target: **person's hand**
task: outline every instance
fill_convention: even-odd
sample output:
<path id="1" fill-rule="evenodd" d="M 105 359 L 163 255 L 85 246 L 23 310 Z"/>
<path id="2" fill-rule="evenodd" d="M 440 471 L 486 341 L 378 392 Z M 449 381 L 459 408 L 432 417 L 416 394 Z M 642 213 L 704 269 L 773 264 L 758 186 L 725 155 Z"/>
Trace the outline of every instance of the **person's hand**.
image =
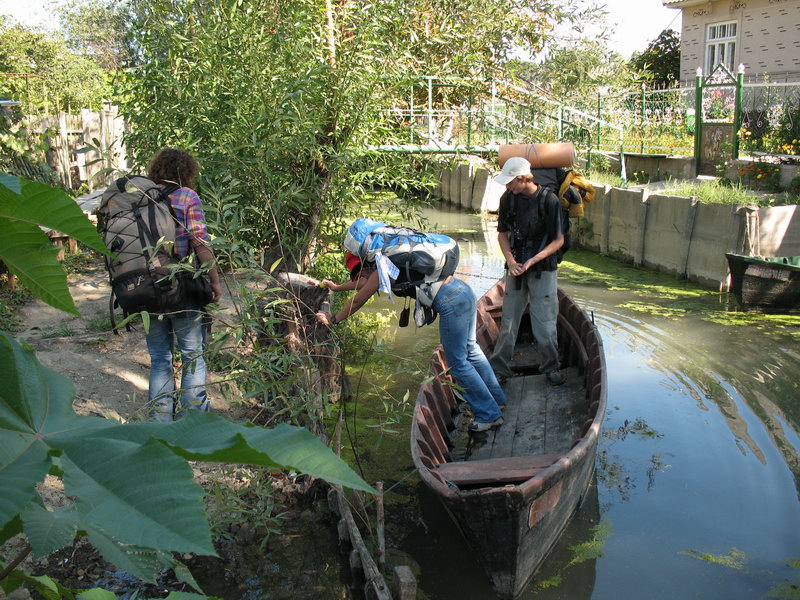
<path id="1" fill-rule="evenodd" d="M 324 311 L 320 311 L 315 314 L 318 321 L 327 326 L 331 326 L 331 321 L 332 315 L 329 313 Z"/>
<path id="2" fill-rule="evenodd" d="M 323 286 L 333 291 L 337 291 L 338 285 L 331 280 L 325 278 L 322 282 Z"/>
<path id="3" fill-rule="evenodd" d="M 522 264 L 515 261 L 511 264 L 509 264 L 509 271 L 512 276 L 519 276 L 525 272 L 525 268 L 523 264 Z"/>
<path id="4" fill-rule="evenodd" d="M 217 303 L 221 298 L 221 286 L 219 281 L 211 281 L 210 286 L 212 290 L 212 298 L 211 303 Z"/>
<path id="5" fill-rule="evenodd" d="M 523 264 L 523 272 L 525 272 L 535 265 L 537 261 L 536 262 L 535 257 L 533 257 L 529 259 Z"/>

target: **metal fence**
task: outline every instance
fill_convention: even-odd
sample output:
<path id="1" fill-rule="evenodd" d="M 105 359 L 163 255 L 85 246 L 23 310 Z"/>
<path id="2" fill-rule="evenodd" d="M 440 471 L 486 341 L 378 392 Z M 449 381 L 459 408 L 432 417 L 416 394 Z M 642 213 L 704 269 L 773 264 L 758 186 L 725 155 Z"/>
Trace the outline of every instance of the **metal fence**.
<path id="1" fill-rule="evenodd" d="M 473 80 L 450 80 L 427 77 L 410 83 L 407 103 L 385 112 L 395 133 L 402 132 L 389 144 L 402 144 L 405 149 L 446 152 L 494 150 L 497 144 L 548 141 L 573 141 L 579 149 L 612 152 L 692 156 L 695 152 L 695 128 L 699 121 L 696 86 L 653 89 L 645 87 L 622 94 L 614 94 L 602 87 L 593 94 L 584 94 L 568 103 L 508 84 Z M 737 151 L 754 156 L 771 155 L 800 156 L 800 83 L 751 82 L 741 84 L 741 101 L 738 115 L 726 114 L 725 119 L 738 124 Z M 703 122 L 709 123 L 719 118 L 719 106 L 734 103 L 708 96 L 703 101 Z M 721 96 L 729 92 L 717 89 L 711 93 Z"/>

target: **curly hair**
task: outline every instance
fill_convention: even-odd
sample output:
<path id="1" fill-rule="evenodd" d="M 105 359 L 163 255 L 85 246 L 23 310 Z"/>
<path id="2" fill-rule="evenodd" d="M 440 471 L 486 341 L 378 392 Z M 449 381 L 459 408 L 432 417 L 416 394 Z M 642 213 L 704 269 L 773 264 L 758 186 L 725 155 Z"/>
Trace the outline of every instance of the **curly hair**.
<path id="1" fill-rule="evenodd" d="M 195 179 L 200 169 L 199 164 L 195 158 L 186 151 L 170 148 L 164 148 L 157 153 L 151 161 L 148 171 L 149 178 L 158 184 L 174 183 L 184 187 L 193 187 Z"/>

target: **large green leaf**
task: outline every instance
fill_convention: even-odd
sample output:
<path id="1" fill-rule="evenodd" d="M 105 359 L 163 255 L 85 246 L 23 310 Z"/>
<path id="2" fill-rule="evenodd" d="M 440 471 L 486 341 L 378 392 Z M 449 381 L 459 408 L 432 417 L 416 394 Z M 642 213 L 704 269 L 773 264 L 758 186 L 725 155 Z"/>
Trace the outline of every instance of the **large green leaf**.
<path id="1" fill-rule="evenodd" d="M 102 555 L 106 560 L 118 568 L 144 581 L 156 584 L 156 578 L 160 571 L 166 568 L 179 568 L 180 563 L 173 558 L 171 553 L 153 549 L 121 544 L 117 541 L 107 536 L 104 532 L 90 528 L 87 532 L 89 541 Z"/>
<path id="2" fill-rule="evenodd" d="M 103 438 L 88 438 L 63 445 L 64 453 L 63 460 L 65 493 L 75 498 L 79 522 L 90 524 L 120 544 L 210 555 L 215 555 L 203 502 L 203 490 L 194 480 L 188 463 L 161 443 L 152 439 L 139 443 Z"/>
<path id="3" fill-rule="evenodd" d="M 0 174 L 0 258 L 32 293 L 54 307 L 74 314 L 78 314 L 68 289 L 65 272 L 56 258 L 57 252 L 39 225 L 56 230 L 70 236 L 103 253 L 109 253 L 91 222 L 87 219 L 74 200 L 62 191 L 49 186 L 21 178 Z"/>
<path id="4" fill-rule="evenodd" d="M 97 251 L 108 254 L 106 247 L 95 228 L 74 200 L 61 190 L 27 179 L 4 175 L 0 180 L 0 219 L 23 222 L 33 225 L 40 225 L 58 231 L 76 239 Z"/>
<path id="5" fill-rule="evenodd" d="M 22 347 L 5 332 L 0 332 L 0 372 L 8 375 L 8 384 L 0 388 L 0 528 L 23 514 L 24 529 L 39 553 L 63 543 L 71 527 L 87 532 L 89 539 L 108 561 L 144 580 L 152 581 L 161 567 L 181 568 L 172 558 L 172 552 L 214 553 L 200 487 L 194 481 L 186 460 L 240 462 L 277 468 L 289 468 L 347 486 L 375 492 L 314 435 L 302 428 L 283 425 L 270 430 L 231 423 L 216 415 L 193 411 L 175 423 L 144 423 L 121 425 L 106 419 L 77 415 L 72 409 L 75 389 L 67 379 L 40 364 L 31 348 Z M 76 500 L 67 512 L 46 514 L 33 506 L 34 487 L 53 466 L 63 473 L 66 494 Z"/>
<path id="6" fill-rule="evenodd" d="M 47 237 L 39 227 L 24 222 L 9 220 L 0 216 L 0 258 L 6 265 L 34 295 L 55 308 L 74 314 L 79 314 L 70 295 L 64 270 L 57 259 L 58 249 L 52 245 Z"/>
<path id="7" fill-rule="evenodd" d="M 213 414 L 190 411 L 183 419 L 170 424 L 154 423 L 139 423 L 128 425 L 119 425 L 92 434 L 98 436 L 111 436 L 141 443 L 148 438 L 155 438 L 163 441 L 185 459 L 243 463 L 278 468 L 289 468 L 345 486 L 376 494 L 374 489 L 363 481 L 358 475 L 315 436 L 306 429 L 283 424 L 270 429 L 233 423 Z"/>
<path id="8" fill-rule="evenodd" d="M 45 556 L 71 543 L 77 532 L 76 522 L 73 513 L 68 506 L 51 512 L 36 503 L 30 503 L 22 515 L 26 535 L 36 557 Z"/>

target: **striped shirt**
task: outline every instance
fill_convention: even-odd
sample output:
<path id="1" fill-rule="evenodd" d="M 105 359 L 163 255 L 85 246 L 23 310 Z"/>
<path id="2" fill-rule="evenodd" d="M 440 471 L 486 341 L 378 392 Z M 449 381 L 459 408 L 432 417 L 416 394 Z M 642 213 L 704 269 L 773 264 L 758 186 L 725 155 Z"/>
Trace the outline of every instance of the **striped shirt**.
<path id="1" fill-rule="evenodd" d="M 172 207 L 178 222 L 176 229 L 176 242 L 175 247 L 177 255 L 181 258 L 188 257 L 193 248 L 197 244 L 196 240 L 210 241 L 206 226 L 205 217 L 198 194 L 190 188 L 181 187 L 169 195 Z"/>

